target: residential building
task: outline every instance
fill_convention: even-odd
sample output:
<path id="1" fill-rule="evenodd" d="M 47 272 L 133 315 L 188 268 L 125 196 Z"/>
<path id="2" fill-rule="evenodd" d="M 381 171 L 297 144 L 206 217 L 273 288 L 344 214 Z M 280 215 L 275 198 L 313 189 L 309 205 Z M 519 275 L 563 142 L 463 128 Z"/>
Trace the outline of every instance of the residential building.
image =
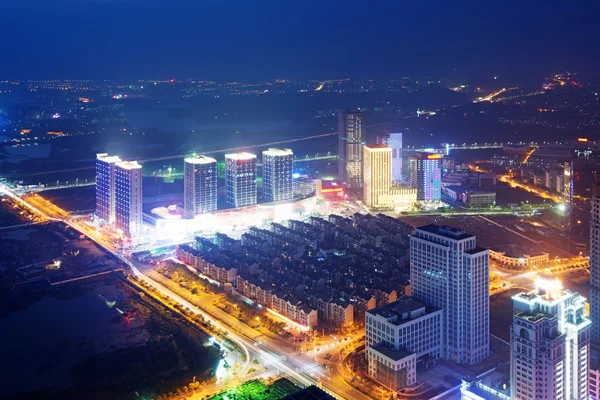
<path id="1" fill-rule="evenodd" d="M 589 399 L 588 374 L 590 358 L 590 329 L 591 321 L 584 315 L 585 298 L 578 294 L 564 289 L 556 276 L 549 272 L 542 272 L 535 281 L 536 290 L 526 293 L 519 293 L 513 297 L 514 318 L 511 328 L 511 398 L 522 400 L 580 400 Z"/>
<path id="2" fill-rule="evenodd" d="M 419 153 L 410 157 L 409 161 L 410 177 L 410 185 L 417 190 L 417 201 L 435 202 L 441 200 L 441 154 L 425 153 Z"/>
<path id="3" fill-rule="evenodd" d="M 257 185 L 256 187 L 257 168 L 256 155 L 248 153 L 238 153 L 234 154 L 225 154 L 225 169 L 226 201 L 229 206 L 234 207 L 242 207 L 257 204 Z"/>
<path id="4" fill-rule="evenodd" d="M 116 221 L 115 200 L 115 165 L 122 160 L 116 156 L 110 156 L 106 153 L 97 154 L 96 163 L 96 217 L 100 220 L 107 224 L 112 224 Z"/>
<path id="5" fill-rule="evenodd" d="M 132 238 L 140 235 L 143 230 L 142 188 L 142 166 L 133 160 L 126 162 L 119 162 L 115 164 L 115 224 L 116 228 L 122 231 L 125 236 Z"/>
<path id="6" fill-rule="evenodd" d="M 443 310 L 443 330 L 442 353 L 444 358 L 459 363 L 474 364 L 489 356 L 489 250 L 477 246 L 475 236 L 455 228 L 433 225 L 427 225 L 416 229 L 410 239 L 410 272 L 411 294 L 414 299 L 427 305 Z"/>
<path id="7" fill-rule="evenodd" d="M 338 177 L 340 181 L 346 183 L 348 188 L 357 189 L 362 188 L 363 182 L 363 147 L 366 142 L 366 114 L 358 110 L 344 110 L 339 112 L 339 129 L 338 170 Z"/>
<path id="8" fill-rule="evenodd" d="M 293 152 L 289 149 L 279 149 L 271 148 L 262 152 L 263 166 L 263 178 L 264 200 L 268 202 L 287 200 L 294 197 L 292 181 L 293 161 Z"/>
<path id="9" fill-rule="evenodd" d="M 366 349 L 369 375 L 382 384 L 395 391 L 414 384 L 416 380 L 416 372 L 417 364 L 427 365 L 440 357 L 442 353 L 442 324 L 443 314 L 441 310 L 428 310 L 425 305 L 410 298 L 401 298 L 400 300 L 366 311 Z"/>
<path id="10" fill-rule="evenodd" d="M 184 210 L 190 215 L 196 215 L 202 213 L 213 212 L 217 210 L 217 161 L 213 158 L 202 156 L 198 156 L 184 159 Z"/>

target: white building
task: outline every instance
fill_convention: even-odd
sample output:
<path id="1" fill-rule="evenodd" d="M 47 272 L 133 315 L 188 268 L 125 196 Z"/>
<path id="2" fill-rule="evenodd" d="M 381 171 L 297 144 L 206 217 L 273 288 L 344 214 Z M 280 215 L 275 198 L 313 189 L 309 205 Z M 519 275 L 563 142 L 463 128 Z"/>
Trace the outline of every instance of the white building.
<path id="1" fill-rule="evenodd" d="M 110 156 L 106 153 L 102 153 L 97 155 L 96 164 L 96 217 L 107 224 L 111 224 L 115 222 L 115 164 L 122 161 L 118 156 Z"/>
<path id="2" fill-rule="evenodd" d="M 234 154 L 225 154 L 226 169 L 225 173 L 226 195 L 227 204 L 233 207 L 242 207 L 257 204 L 257 191 L 256 180 L 257 176 L 256 155 L 248 153 L 238 153 Z"/>
<path id="3" fill-rule="evenodd" d="M 198 157 L 192 157 L 184 159 L 184 209 L 188 214 L 193 215 L 202 213 L 213 212 L 217 210 L 217 161 L 213 158 L 200 156 Z"/>
<path id="4" fill-rule="evenodd" d="M 535 282 L 536 289 L 528 293 L 521 293 L 513 296 L 514 311 L 513 324 L 511 328 L 511 398 L 522 400 L 579 400 L 588 399 L 588 373 L 590 358 L 590 329 L 591 321 L 584 315 L 585 298 L 576 293 L 563 289 L 559 280 L 548 271 L 539 275 Z"/>
<path id="5" fill-rule="evenodd" d="M 358 110 L 344 110 L 339 113 L 339 135 L 338 139 L 339 143 L 338 156 L 338 177 L 341 182 L 345 182 L 348 188 L 358 189 L 362 187 L 363 183 L 363 146 L 366 142 L 366 114 Z"/>
<path id="6" fill-rule="evenodd" d="M 390 133 L 389 138 L 387 142 L 388 147 L 392 149 L 392 180 L 395 182 L 400 182 L 403 180 L 402 169 L 402 133 Z"/>
<path id="7" fill-rule="evenodd" d="M 289 149 L 281 149 L 271 148 L 262 152 L 263 166 L 263 178 L 264 200 L 268 202 L 287 200 L 294 197 L 292 180 L 293 164 L 293 152 Z"/>
<path id="8" fill-rule="evenodd" d="M 116 228 L 121 230 L 126 237 L 133 238 L 140 235 L 143 230 L 142 189 L 142 166 L 133 160 L 126 162 L 120 162 L 115 165 L 115 213 L 116 219 L 115 224 Z"/>
<path id="9" fill-rule="evenodd" d="M 441 356 L 442 346 L 442 310 L 428 311 L 424 304 L 409 298 L 403 298 L 391 303 L 366 311 L 366 350 L 370 376 L 382 384 L 393 390 L 398 390 L 416 383 L 416 371 L 417 363 L 426 364 L 433 361 Z"/>
<path id="10" fill-rule="evenodd" d="M 409 158 L 410 179 L 410 183 L 417 191 L 417 201 L 438 202 L 441 198 L 441 154 L 419 153 Z"/>
<path id="11" fill-rule="evenodd" d="M 427 225 L 416 229 L 411 237 L 410 252 L 411 267 L 410 272 L 411 294 L 414 299 L 433 307 L 443 309 L 443 320 L 442 357 L 458 363 L 474 364 L 489 356 L 489 251 L 476 246 L 476 237 L 455 228 Z"/>

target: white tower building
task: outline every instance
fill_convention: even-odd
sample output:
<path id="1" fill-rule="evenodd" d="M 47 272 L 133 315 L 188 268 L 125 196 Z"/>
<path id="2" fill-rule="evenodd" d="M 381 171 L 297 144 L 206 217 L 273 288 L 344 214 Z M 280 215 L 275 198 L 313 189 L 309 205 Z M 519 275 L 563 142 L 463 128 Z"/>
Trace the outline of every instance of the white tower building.
<path id="1" fill-rule="evenodd" d="M 142 166 L 133 160 L 126 162 L 120 162 L 115 165 L 115 202 L 116 228 L 122 230 L 124 235 L 130 238 L 137 237 L 143 232 L 142 188 Z"/>
<path id="2" fill-rule="evenodd" d="M 563 289 L 559 280 L 548 271 L 539 275 L 535 282 L 536 289 L 528 293 L 521 293 L 513 296 L 514 310 L 513 324 L 511 328 L 511 398 L 518 400 L 581 400 L 588 399 L 588 377 L 591 321 L 584 315 L 585 298 L 576 293 Z"/>
<path id="3" fill-rule="evenodd" d="M 115 164 L 122 161 L 118 156 L 110 156 L 106 153 L 102 153 L 97 155 L 96 164 L 96 217 L 107 224 L 111 224 L 115 222 Z"/>
<path id="4" fill-rule="evenodd" d="M 257 193 L 256 178 L 257 176 L 256 155 L 248 153 L 237 153 L 235 154 L 225 154 L 226 172 L 225 178 L 226 188 L 226 200 L 228 204 L 233 207 L 242 207 L 257 204 Z"/>
<path id="5" fill-rule="evenodd" d="M 428 225 L 416 229 L 411 237 L 410 250 L 410 270 L 411 294 L 414 299 L 433 307 L 443 309 L 443 325 L 442 356 L 457 363 L 474 364 L 489 356 L 489 250 L 477 247 L 476 237 L 455 228 L 432 225 Z"/>
<path id="6" fill-rule="evenodd" d="M 194 215 L 202 213 L 212 212 L 217 210 L 217 161 L 209 157 L 199 156 L 184 159 L 184 210 L 189 214 Z"/>
<path id="7" fill-rule="evenodd" d="M 281 149 L 271 148 L 262 152 L 263 166 L 263 176 L 264 200 L 270 202 L 290 199 L 294 197 L 292 182 L 293 162 L 293 152 L 289 149 Z"/>

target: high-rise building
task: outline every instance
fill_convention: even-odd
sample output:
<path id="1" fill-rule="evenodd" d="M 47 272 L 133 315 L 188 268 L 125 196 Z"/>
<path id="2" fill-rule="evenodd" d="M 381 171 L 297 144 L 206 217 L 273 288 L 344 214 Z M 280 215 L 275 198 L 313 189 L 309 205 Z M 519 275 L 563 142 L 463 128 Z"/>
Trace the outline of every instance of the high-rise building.
<path id="1" fill-rule="evenodd" d="M 368 207 L 379 207 L 379 197 L 389 193 L 392 185 L 392 149 L 384 145 L 363 146 L 363 172 L 364 179 L 363 186 L 363 200 Z"/>
<path id="2" fill-rule="evenodd" d="M 134 161 L 129 161 L 125 162 L 120 162 L 115 165 L 115 210 L 116 222 L 115 226 L 122 231 L 125 236 L 132 238 L 139 236 L 143 230 L 142 188 L 142 166 Z"/>
<path id="3" fill-rule="evenodd" d="M 293 152 L 289 149 L 281 149 L 271 148 L 262 152 L 263 164 L 263 176 L 264 200 L 268 202 L 292 199 L 294 195 L 292 182 L 293 164 Z"/>
<path id="4" fill-rule="evenodd" d="M 257 168 L 256 155 L 248 153 L 237 153 L 233 154 L 225 154 L 226 169 L 225 173 L 226 193 L 226 198 L 227 204 L 233 207 L 242 207 L 257 204 L 257 187 L 256 183 L 257 173 Z"/>
<path id="5" fill-rule="evenodd" d="M 358 189 L 362 187 L 363 183 L 363 168 L 362 164 L 363 160 L 363 147 L 366 142 L 366 114 L 358 110 L 344 110 L 339 112 L 339 140 L 338 163 L 339 181 L 345 182 L 348 188 Z"/>
<path id="6" fill-rule="evenodd" d="M 591 333 L 592 339 L 595 345 L 600 345 L 600 173 L 594 173 L 593 180 L 591 198 L 590 238 L 589 258 L 590 276 L 590 317 L 593 322 L 591 329 Z"/>
<path id="7" fill-rule="evenodd" d="M 217 210 L 217 161 L 212 158 L 203 156 L 184 158 L 184 210 L 189 214 L 194 215 L 202 213 L 212 212 Z"/>
<path id="8" fill-rule="evenodd" d="M 442 320 L 442 310 L 427 309 L 425 305 L 410 298 L 403 298 L 394 302 L 366 311 L 366 351 L 369 375 L 376 380 L 392 390 L 397 391 L 412 385 L 416 382 L 416 369 L 418 365 L 427 367 L 427 362 L 440 358 L 441 352 Z"/>
<path id="9" fill-rule="evenodd" d="M 395 182 L 399 182 L 403 180 L 402 169 L 402 133 L 390 133 L 388 141 L 386 145 L 392 149 L 392 180 Z"/>
<path id="10" fill-rule="evenodd" d="M 535 281 L 536 290 L 526 293 L 521 293 L 513 296 L 514 314 L 511 329 L 511 399 L 528 400 L 579 400 L 588 399 L 588 372 L 590 356 L 590 328 L 591 322 L 584 314 L 585 298 L 576 293 L 563 289 L 559 280 L 551 272 L 542 272 Z"/>
<path id="11" fill-rule="evenodd" d="M 410 244 L 410 272 L 411 294 L 414 299 L 432 307 L 443 309 L 443 328 L 442 351 L 443 357 L 458 363 L 474 364 L 489 356 L 489 250 L 476 246 L 476 237 L 456 228 L 433 225 L 427 225 L 414 230 Z"/>
<path id="12" fill-rule="evenodd" d="M 116 156 L 110 156 L 106 153 L 97 154 L 96 165 L 96 217 L 107 224 L 111 224 L 115 222 L 115 167 L 116 163 L 121 162 L 120 158 Z"/>
<path id="13" fill-rule="evenodd" d="M 410 177 L 410 183 L 413 188 L 417 189 L 417 200 L 433 202 L 441 200 L 441 154 L 423 153 L 419 153 L 410 157 L 409 161 Z"/>

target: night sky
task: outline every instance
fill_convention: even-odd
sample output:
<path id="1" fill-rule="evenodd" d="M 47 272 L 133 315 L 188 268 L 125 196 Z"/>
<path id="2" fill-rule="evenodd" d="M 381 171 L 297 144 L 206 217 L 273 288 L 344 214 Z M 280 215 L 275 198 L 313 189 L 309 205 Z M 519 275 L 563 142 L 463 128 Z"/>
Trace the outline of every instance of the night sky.
<path id="1" fill-rule="evenodd" d="M 0 79 L 95 78 L 143 78 L 166 77 L 226 80 L 250 80 L 266 78 L 370 78 L 453 74 L 538 74 L 562 70 L 596 71 L 600 62 L 600 7 L 597 0 L 575 1 L 558 1 L 508 0 L 504 1 L 350 0 L 278 0 L 0 0 Z"/>

